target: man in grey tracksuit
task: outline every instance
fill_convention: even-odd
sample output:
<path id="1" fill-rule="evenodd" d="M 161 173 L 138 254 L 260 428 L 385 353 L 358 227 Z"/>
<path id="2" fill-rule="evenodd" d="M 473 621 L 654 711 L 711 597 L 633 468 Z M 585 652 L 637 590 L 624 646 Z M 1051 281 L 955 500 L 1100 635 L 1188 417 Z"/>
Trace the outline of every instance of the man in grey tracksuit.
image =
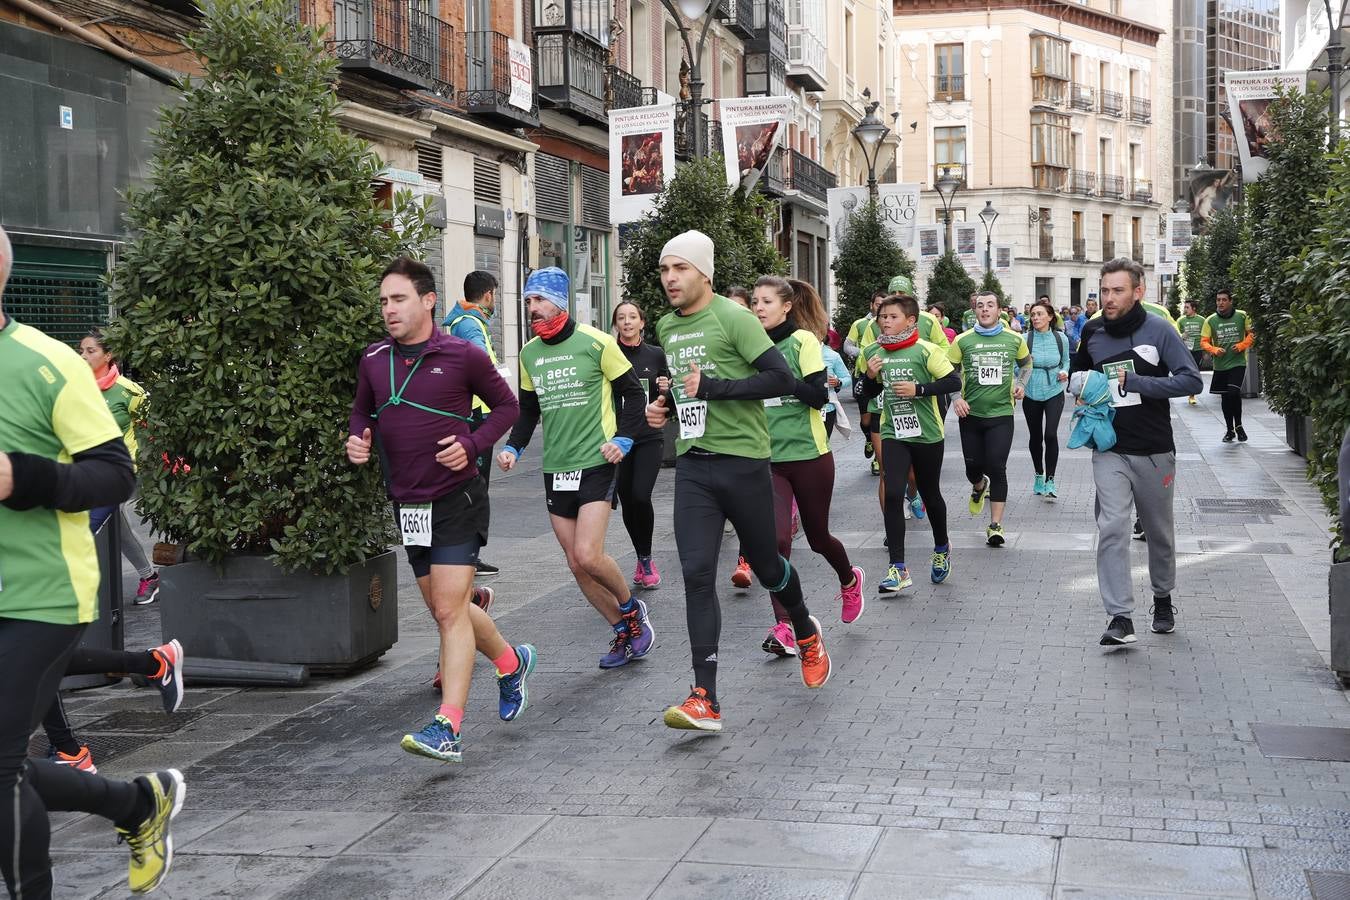
<path id="1" fill-rule="evenodd" d="M 1148 537 L 1148 567 L 1154 601 L 1153 632 L 1170 633 L 1175 627 L 1171 594 L 1175 584 L 1174 522 L 1175 454 L 1168 398 L 1190 396 L 1201 390 L 1201 378 L 1193 359 L 1174 327 L 1158 316 L 1147 315 L 1141 302 L 1145 292 L 1144 268 L 1132 259 L 1118 258 L 1105 262 L 1101 269 L 1102 316 L 1086 323 L 1070 368 L 1074 371 L 1095 369 L 1107 375 L 1113 383 L 1117 442 L 1109 452 L 1093 452 L 1098 537 L 1097 574 L 1104 606 L 1111 619 L 1099 643 L 1110 647 L 1136 641 L 1131 615 L 1134 605 L 1130 566 L 1131 508 L 1135 509 Z"/>

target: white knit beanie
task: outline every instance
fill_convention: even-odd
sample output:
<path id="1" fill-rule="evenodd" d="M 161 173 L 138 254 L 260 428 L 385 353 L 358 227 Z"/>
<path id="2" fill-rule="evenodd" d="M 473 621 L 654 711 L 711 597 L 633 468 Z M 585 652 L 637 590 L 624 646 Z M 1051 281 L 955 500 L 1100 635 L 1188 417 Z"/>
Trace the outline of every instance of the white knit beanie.
<path id="1" fill-rule="evenodd" d="M 714 275 L 714 246 L 712 240 L 706 235 L 696 230 L 690 230 L 676 236 L 668 241 L 662 249 L 660 258 L 664 260 L 667 256 L 674 256 L 686 260 L 711 281 Z"/>

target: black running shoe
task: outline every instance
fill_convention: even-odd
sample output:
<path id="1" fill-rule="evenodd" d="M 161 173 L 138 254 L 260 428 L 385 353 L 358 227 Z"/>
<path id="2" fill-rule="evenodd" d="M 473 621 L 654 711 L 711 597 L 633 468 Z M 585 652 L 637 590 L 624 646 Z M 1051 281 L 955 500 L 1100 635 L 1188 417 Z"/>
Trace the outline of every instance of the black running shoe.
<path id="1" fill-rule="evenodd" d="M 1245 442 L 1248 440 L 1248 436 L 1243 427 L 1239 425 L 1235 429 L 1236 437 L 1239 442 Z"/>
<path id="2" fill-rule="evenodd" d="M 500 575 L 500 568 L 479 560 L 476 564 L 475 578 L 491 578 Z"/>
<path id="3" fill-rule="evenodd" d="M 1153 616 L 1151 627 L 1152 632 L 1163 634 L 1172 633 L 1175 628 L 1175 616 L 1171 597 L 1154 597 Z"/>
<path id="4" fill-rule="evenodd" d="M 1225 432 L 1225 433 L 1222 439 L 1223 443 L 1229 443 L 1235 441 L 1235 433 L 1232 429 Z"/>
<path id="5" fill-rule="evenodd" d="M 1146 542 L 1147 538 L 1140 520 L 1136 519 L 1133 526 L 1133 539 Z"/>
<path id="6" fill-rule="evenodd" d="M 1104 646 L 1114 646 L 1132 643 L 1137 640 L 1131 618 L 1124 616 L 1118 615 L 1112 618 L 1106 630 L 1102 635 L 1099 643 Z"/>

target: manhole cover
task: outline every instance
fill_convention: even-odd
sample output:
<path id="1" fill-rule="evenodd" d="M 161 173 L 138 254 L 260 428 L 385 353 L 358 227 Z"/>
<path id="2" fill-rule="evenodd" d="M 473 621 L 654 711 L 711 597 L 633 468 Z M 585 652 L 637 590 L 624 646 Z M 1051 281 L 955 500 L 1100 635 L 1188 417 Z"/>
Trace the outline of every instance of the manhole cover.
<path id="1" fill-rule="evenodd" d="M 1253 724 L 1252 730 L 1262 754 L 1267 757 L 1328 761 L 1350 762 L 1350 728 Z"/>
<path id="2" fill-rule="evenodd" d="M 161 712 L 134 710 L 122 710 L 88 723 L 78 729 L 82 732 L 124 734 L 159 735 L 172 734 L 205 715 L 203 710 L 180 710 L 171 715 Z"/>
<path id="3" fill-rule="evenodd" d="M 1315 900 L 1350 900 L 1350 873 L 1324 871 L 1306 870 L 1310 890 Z"/>
<path id="4" fill-rule="evenodd" d="M 1288 515 L 1282 502 L 1272 498 L 1193 498 L 1193 503 L 1197 513 L 1219 515 Z"/>
<path id="5" fill-rule="evenodd" d="M 148 735 L 87 734 L 83 729 L 76 729 L 76 738 L 89 747 L 96 766 L 101 766 L 106 762 L 136 751 L 155 742 L 155 737 Z M 31 739 L 28 748 L 28 756 L 35 758 L 46 758 L 49 748 L 49 743 L 45 735 L 39 734 Z"/>

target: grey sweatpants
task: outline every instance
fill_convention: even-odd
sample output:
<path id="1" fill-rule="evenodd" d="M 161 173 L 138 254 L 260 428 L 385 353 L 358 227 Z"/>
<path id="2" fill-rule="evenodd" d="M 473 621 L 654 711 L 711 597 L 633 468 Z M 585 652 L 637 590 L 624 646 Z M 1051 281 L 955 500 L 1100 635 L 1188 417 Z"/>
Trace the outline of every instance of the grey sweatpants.
<path id="1" fill-rule="evenodd" d="M 1147 538 L 1148 567 L 1154 597 L 1168 597 L 1174 589 L 1176 572 L 1174 545 L 1175 540 L 1173 510 L 1175 482 L 1175 453 L 1136 456 L 1107 452 L 1093 452 L 1093 473 L 1096 490 L 1095 513 L 1098 530 L 1097 573 L 1103 603 L 1108 616 L 1130 616 L 1134 608 L 1130 558 L 1133 512 L 1137 512 Z"/>

